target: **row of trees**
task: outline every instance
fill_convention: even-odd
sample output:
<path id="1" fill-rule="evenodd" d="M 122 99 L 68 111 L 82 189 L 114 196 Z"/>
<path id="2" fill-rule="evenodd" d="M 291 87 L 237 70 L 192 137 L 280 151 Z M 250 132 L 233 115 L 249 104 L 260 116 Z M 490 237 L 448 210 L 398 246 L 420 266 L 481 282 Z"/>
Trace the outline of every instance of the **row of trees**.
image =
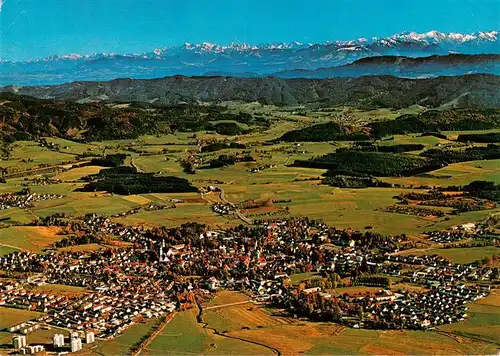
<path id="1" fill-rule="evenodd" d="M 441 149 L 430 149 L 423 152 L 421 156 L 433 159 L 444 164 L 448 164 L 455 163 L 478 160 L 487 160 L 500 159 L 500 145 L 489 144 L 488 146 L 484 147 L 469 147 L 463 150 Z"/>
<path id="2" fill-rule="evenodd" d="M 219 155 L 219 157 L 210 161 L 209 162 L 209 166 L 206 168 L 219 168 L 227 166 L 236 164 L 238 162 L 253 162 L 256 160 L 250 155 L 237 156 L 233 155 Z"/>
<path id="3" fill-rule="evenodd" d="M 461 134 L 457 137 L 457 141 L 462 142 L 466 142 L 487 143 L 500 143 L 500 132 L 495 132 L 497 133 L 487 133 L 465 134 Z"/>
<path id="4" fill-rule="evenodd" d="M 373 177 L 365 177 L 342 175 L 336 175 L 330 176 L 328 175 L 333 173 L 329 171 L 326 173 L 327 177 L 323 178 L 323 184 L 331 185 L 331 186 L 343 188 L 356 188 L 379 187 L 393 187 L 394 184 L 381 181 Z"/>
<path id="5" fill-rule="evenodd" d="M 341 148 L 337 148 L 336 152 L 351 152 L 353 151 L 372 152 L 401 153 L 415 151 L 424 150 L 425 146 L 421 144 L 403 144 L 387 145 L 361 144 L 361 142 L 353 146 Z"/>
<path id="6" fill-rule="evenodd" d="M 384 276 L 368 275 L 362 275 L 351 279 L 351 282 L 353 286 L 372 286 L 377 287 L 390 288 L 391 286 L 391 282 L 390 278 Z"/>

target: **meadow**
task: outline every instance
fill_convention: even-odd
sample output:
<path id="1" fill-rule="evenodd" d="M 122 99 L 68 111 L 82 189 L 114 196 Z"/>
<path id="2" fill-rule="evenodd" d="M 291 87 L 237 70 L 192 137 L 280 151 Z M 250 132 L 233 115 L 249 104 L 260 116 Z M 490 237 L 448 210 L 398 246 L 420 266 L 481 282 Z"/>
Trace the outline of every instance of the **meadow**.
<path id="1" fill-rule="evenodd" d="M 177 313 L 162 332 L 153 341 L 143 353 L 147 355 L 184 355 L 195 354 L 232 355 L 236 354 L 241 355 L 264 355 L 273 354 L 270 350 L 262 346 L 216 334 L 210 330 L 204 329 L 202 325 L 198 324 L 196 320 L 196 308 L 191 310 Z"/>
<path id="2" fill-rule="evenodd" d="M 123 355 L 128 354 L 130 349 L 141 342 L 141 341 L 144 336 L 149 334 L 152 329 L 158 322 L 155 318 L 142 323 L 137 323 L 125 330 L 122 334 L 111 340 L 99 342 L 96 348 L 92 348 L 92 350 L 88 350 L 86 353 L 94 355 Z"/>
<path id="3" fill-rule="evenodd" d="M 244 330 L 228 334 L 254 341 L 265 343 L 281 351 L 282 355 L 295 355 L 301 353 L 313 355 L 345 355 L 368 354 L 378 355 L 382 354 L 399 355 L 413 354 L 424 355 L 479 354 L 490 354 L 496 352 L 496 347 L 485 342 L 475 341 L 457 342 L 455 338 L 433 332 L 413 331 L 394 331 L 360 330 L 345 328 L 334 324 L 312 323 L 306 323 L 300 326 L 292 326 L 255 330 Z"/>
<path id="4" fill-rule="evenodd" d="M 407 252 L 401 253 L 404 254 L 418 255 L 429 254 L 427 255 L 438 254 L 449 259 L 452 263 L 465 264 L 471 263 L 482 260 L 484 257 L 490 258 L 494 255 L 500 255 L 500 250 L 498 247 L 490 246 L 485 247 L 457 248 L 451 248 L 441 249 L 437 248 L 425 249 L 417 251 Z"/>

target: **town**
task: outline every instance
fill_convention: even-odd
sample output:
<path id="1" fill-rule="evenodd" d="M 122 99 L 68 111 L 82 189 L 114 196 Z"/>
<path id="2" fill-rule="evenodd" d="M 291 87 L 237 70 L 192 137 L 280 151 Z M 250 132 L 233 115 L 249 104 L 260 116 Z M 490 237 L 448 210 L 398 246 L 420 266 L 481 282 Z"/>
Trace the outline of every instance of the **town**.
<path id="1" fill-rule="evenodd" d="M 8 331 L 13 333 L 12 352 L 26 354 L 41 352 L 79 351 L 82 347 L 81 334 L 88 343 L 114 338 L 130 326 L 145 319 L 160 318 L 193 306 L 196 301 L 213 295 L 222 289 L 244 291 L 257 303 L 281 309 L 293 318 L 331 321 L 355 328 L 426 330 L 443 324 L 460 322 L 467 318 L 467 304 L 487 296 L 493 283 L 498 283 L 499 269 L 482 263 L 454 264 L 439 255 L 416 255 L 401 254 L 409 240 L 406 236 L 384 236 L 377 233 L 335 229 L 319 221 L 304 218 L 255 221 L 253 226 L 238 226 L 226 229 L 212 230 L 198 223 L 189 223 L 176 228 L 157 227 L 152 229 L 134 228 L 111 222 L 109 218 L 95 214 L 82 217 L 80 224 L 61 213 L 44 219 L 39 224 L 70 227 L 75 235 L 110 239 L 122 242 L 123 246 L 87 252 L 47 251 L 43 254 L 19 251 L 0 257 L 0 275 L 10 281 L 0 283 L 0 306 L 42 312 L 43 316 L 23 324 L 9 326 Z M 55 334 L 52 350 L 29 344 L 30 331 L 45 327 L 67 330 L 67 336 Z M 53 293 L 31 291 L 31 287 L 49 284 L 85 287 L 88 292 L 77 295 L 57 295 Z M 334 296 L 333 292 L 337 287 L 364 285 L 379 287 L 379 292 L 355 296 L 350 295 Z M 296 286 L 289 282 L 291 275 L 313 271 L 318 276 Z M 404 283 L 401 287 L 393 285 L 390 278 L 396 276 Z M 68 241 L 79 244 L 78 237 L 66 237 Z M 424 287 L 420 290 L 411 289 L 411 285 Z"/>

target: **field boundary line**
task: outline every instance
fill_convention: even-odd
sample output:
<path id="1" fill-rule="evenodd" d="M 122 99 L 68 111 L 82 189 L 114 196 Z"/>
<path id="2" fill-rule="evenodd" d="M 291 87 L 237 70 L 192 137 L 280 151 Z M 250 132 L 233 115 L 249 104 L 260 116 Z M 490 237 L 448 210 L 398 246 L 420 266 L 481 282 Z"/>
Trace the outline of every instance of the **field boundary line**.
<path id="1" fill-rule="evenodd" d="M 205 310 L 210 310 L 214 309 L 227 307 L 239 305 L 246 304 L 251 304 L 253 303 L 249 300 L 245 301 L 239 302 L 225 304 L 221 305 L 218 305 L 206 307 L 202 308 Z"/>

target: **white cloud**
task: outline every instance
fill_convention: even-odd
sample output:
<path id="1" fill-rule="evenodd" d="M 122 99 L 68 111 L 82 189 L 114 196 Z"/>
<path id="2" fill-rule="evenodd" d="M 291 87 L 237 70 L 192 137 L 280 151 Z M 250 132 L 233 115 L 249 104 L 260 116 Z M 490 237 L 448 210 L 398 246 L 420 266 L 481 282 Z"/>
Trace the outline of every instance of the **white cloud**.
<path id="1" fill-rule="evenodd" d="M 4 0 L 0 0 L 0 13 L 2 11 L 3 1 Z"/>

